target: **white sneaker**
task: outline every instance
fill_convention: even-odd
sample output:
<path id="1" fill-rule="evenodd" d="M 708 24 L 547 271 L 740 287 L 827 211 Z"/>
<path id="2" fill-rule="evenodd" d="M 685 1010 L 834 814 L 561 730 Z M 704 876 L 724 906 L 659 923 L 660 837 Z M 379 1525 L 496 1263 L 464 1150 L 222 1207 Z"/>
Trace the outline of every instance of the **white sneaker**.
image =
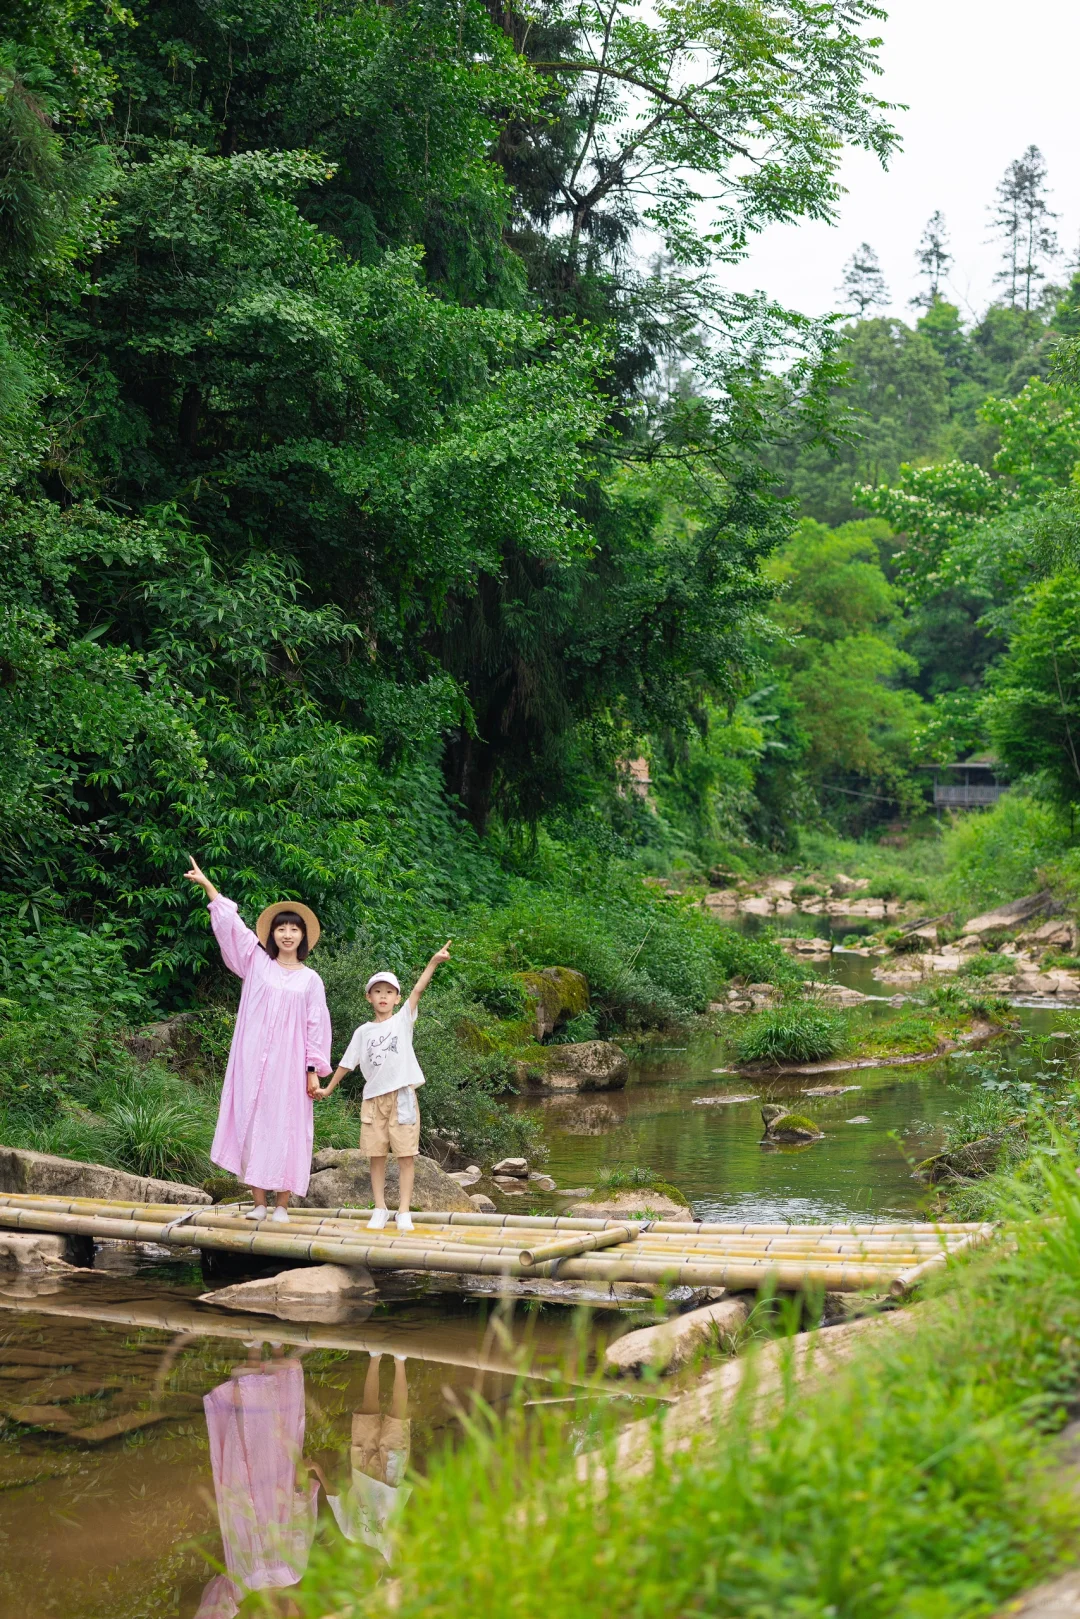
<path id="1" fill-rule="evenodd" d="M 268 1211 L 265 1205 L 254 1205 L 251 1209 L 247 1211 L 247 1218 L 258 1221 L 266 1220 Z"/>
<path id="2" fill-rule="evenodd" d="M 377 1208 L 374 1211 L 368 1223 L 367 1229 L 381 1230 L 386 1227 L 389 1216 L 389 1211 L 384 1208 Z"/>
<path id="3" fill-rule="evenodd" d="M 399 1232 L 410 1232 L 414 1230 L 414 1226 L 411 1215 L 408 1211 L 399 1211 L 396 1216 L 396 1225 Z"/>
<path id="4" fill-rule="evenodd" d="M 277 1223 L 288 1223 L 290 1216 L 286 1207 L 276 1206 L 270 1217 L 272 1222 Z"/>

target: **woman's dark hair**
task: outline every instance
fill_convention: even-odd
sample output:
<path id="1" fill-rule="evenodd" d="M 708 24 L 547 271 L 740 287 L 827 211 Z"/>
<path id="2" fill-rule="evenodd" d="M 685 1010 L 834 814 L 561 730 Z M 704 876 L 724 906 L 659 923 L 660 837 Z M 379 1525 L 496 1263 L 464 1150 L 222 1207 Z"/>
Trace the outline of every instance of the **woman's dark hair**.
<path id="1" fill-rule="evenodd" d="M 303 963 L 309 952 L 309 948 L 306 922 L 300 913 L 285 909 L 276 913 L 269 928 L 265 950 L 272 959 L 277 959 L 280 951 L 274 936 L 277 927 L 284 923 L 291 923 L 299 927 L 302 933 L 301 941 L 297 949 L 297 959 Z"/>

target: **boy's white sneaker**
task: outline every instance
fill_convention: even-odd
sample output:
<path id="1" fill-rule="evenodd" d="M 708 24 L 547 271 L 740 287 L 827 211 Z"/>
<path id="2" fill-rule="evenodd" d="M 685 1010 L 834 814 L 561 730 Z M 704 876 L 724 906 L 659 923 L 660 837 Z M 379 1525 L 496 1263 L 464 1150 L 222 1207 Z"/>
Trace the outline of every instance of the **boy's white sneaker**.
<path id="1" fill-rule="evenodd" d="M 251 1209 L 247 1211 L 247 1218 L 258 1221 L 267 1219 L 267 1209 L 265 1205 L 254 1205 Z"/>
<path id="2" fill-rule="evenodd" d="M 396 1215 L 396 1225 L 399 1232 L 410 1232 L 414 1230 L 414 1226 L 410 1212 L 406 1211 L 399 1211 Z"/>
<path id="3" fill-rule="evenodd" d="M 270 1217 L 272 1222 L 277 1223 L 288 1223 L 290 1216 L 286 1207 L 276 1206 Z"/>
<path id="4" fill-rule="evenodd" d="M 384 1208 L 377 1208 L 374 1211 L 368 1223 L 367 1229 L 380 1230 L 384 1229 L 387 1224 L 389 1216 L 389 1211 Z"/>

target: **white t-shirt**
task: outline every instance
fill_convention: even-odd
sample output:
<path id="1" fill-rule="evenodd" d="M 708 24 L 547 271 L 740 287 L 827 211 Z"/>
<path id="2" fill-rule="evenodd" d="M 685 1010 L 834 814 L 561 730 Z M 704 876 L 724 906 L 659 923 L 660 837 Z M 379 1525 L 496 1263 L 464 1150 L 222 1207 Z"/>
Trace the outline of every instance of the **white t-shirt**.
<path id="1" fill-rule="evenodd" d="M 418 1087 L 426 1082 L 413 1050 L 413 1027 L 417 1014 L 407 1000 L 390 1018 L 380 1022 L 373 1020 L 357 1027 L 338 1066 L 351 1070 L 359 1066 L 365 1079 L 363 1098 L 367 1099 L 408 1087 Z"/>

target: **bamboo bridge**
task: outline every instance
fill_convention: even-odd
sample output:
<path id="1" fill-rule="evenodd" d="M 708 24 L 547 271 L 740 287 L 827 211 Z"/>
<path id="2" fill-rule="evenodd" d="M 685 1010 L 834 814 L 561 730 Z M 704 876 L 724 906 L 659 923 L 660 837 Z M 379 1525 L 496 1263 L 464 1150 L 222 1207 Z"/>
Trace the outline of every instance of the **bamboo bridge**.
<path id="1" fill-rule="evenodd" d="M 159 1243 L 272 1260 L 363 1267 L 371 1271 L 410 1271 L 652 1285 L 658 1292 L 680 1285 L 721 1287 L 731 1291 L 764 1290 L 910 1293 L 925 1277 L 991 1237 L 992 1227 L 985 1224 L 932 1223 L 827 1225 L 733 1224 L 687 1220 L 612 1220 L 468 1212 L 414 1212 L 414 1231 L 369 1230 L 370 1209 L 293 1208 L 288 1224 L 252 1223 L 241 1204 L 186 1206 L 0 1193 L 0 1230 Z"/>

